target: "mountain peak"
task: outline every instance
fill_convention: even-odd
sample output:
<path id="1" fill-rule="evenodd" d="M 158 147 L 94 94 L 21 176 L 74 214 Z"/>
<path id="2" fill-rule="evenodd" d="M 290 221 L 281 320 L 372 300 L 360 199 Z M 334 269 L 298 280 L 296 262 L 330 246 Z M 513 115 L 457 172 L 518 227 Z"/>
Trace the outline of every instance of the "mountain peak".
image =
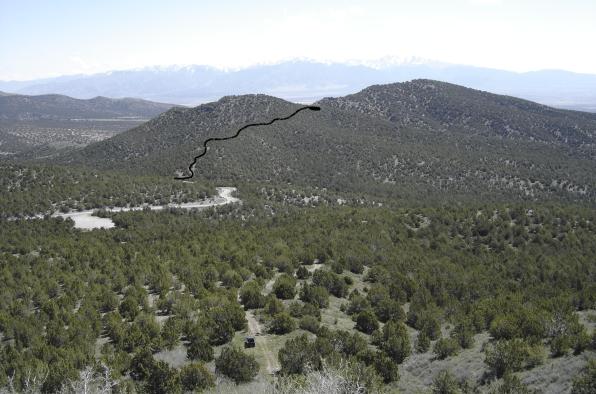
<path id="1" fill-rule="evenodd" d="M 206 115 L 213 118 L 218 118 L 222 125 L 226 123 L 231 124 L 256 122 L 273 117 L 280 116 L 298 105 L 279 98 L 263 94 L 246 94 L 244 95 L 231 95 L 225 96 L 217 101 L 200 105 L 196 107 L 188 109 L 188 116 L 194 117 Z"/>
<path id="2" fill-rule="evenodd" d="M 550 143 L 556 142 L 577 147 L 593 147 L 595 137 L 594 123 L 596 115 L 556 109 L 525 100 L 508 96 L 498 95 L 449 83 L 427 79 L 417 79 L 406 82 L 370 86 L 357 93 L 339 98 L 327 98 L 319 101 L 319 105 L 354 111 L 391 121 L 403 127 L 413 127 L 443 131 L 448 130 L 467 133 L 479 133 L 517 139 L 535 140 Z"/>
<path id="3" fill-rule="evenodd" d="M 215 103 L 220 104 L 248 104 L 265 103 L 284 102 L 290 104 L 288 101 L 272 96 L 264 94 L 246 94 L 242 95 L 228 95 L 224 96 Z"/>

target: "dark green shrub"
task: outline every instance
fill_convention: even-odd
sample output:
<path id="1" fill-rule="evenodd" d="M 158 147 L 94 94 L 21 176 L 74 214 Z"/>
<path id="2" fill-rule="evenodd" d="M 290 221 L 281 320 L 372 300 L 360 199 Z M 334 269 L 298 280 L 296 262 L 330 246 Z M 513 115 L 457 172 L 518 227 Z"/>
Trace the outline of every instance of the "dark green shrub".
<path id="1" fill-rule="evenodd" d="M 473 331 L 473 327 L 471 323 L 467 321 L 457 324 L 451 333 L 451 337 L 456 340 L 460 347 L 465 349 L 473 347 L 474 342 Z"/>
<path id="2" fill-rule="evenodd" d="M 258 374 L 259 368 L 258 364 L 254 356 L 246 354 L 241 350 L 235 347 L 225 347 L 222 351 L 220 355 L 215 361 L 216 372 L 225 375 L 237 383 L 249 382 Z"/>
<path id="3" fill-rule="evenodd" d="M 155 360 L 152 353 L 149 348 L 145 348 L 139 350 L 132 358 L 130 368 L 130 374 L 133 380 L 146 380 L 151 373 Z"/>
<path id="4" fill-rule="evenodd" d="M 293 318 L 286 312 L 282 312 L 274 316 L 270 324 L 269 331 L 270 332 L 275 334 L 280 335 L 286 334 L 296 329 L 296 324 Z"/>
<path id="5" fill-rule="evenodd" d="M 458 343 L 455 339 L 451 338 L 440 338 L 435 344 L 433 350 L 438 359 L 444 359 L 448 357 L 456 354 L 460 348 Z"/>
<path id="6" fill-rule="evenodd" d="M 308 278 L 312 275 L 311 274 L 305 267 L 301 265 L 297 270 L 296 273 L 296 277 L 299 279 L 303 280 Z"/>
<path id="7" fill-rule="evenodd" d="M 348 269 L 353 273 L 358 274 L 362 274 L 364 270 L 364 263 L 361 261 L 354 258 L 348 258 L 346 262 L 347 266 L 347 270 Z"/>
<path id="8" fill-rule="evenodd" d="M 202 319 L 201 323 L 208 334 L 213 345 L 220 345 L 229 342 L 233 336 L 235 331 L 243 330 L 246 326 L 247 322 L 245 317 L 245 313 L 241 306 L 235 301 L 233 302 L 215 298 L 202 300 L 201 303 L 205 305 L 206 311 L 206 318 Z M 210 306 L 211 302 L 217 302 L 218 306 Z"/>
<path id="9" fill-rule="evenodd" d="M 565 335 L 558 335 L 551 339 L 550 346 L 550 350 L 553 357 L 560 357 L 566 355 L 571 346 L 571 341 L 569 337 Z"/>
<path id="10" fill-rule="evenodd" d="M 487 348 L 485 352 L 485 362 L 497 377 L 502 377 L 505 373 L 518 371 L 522 369 L 527 360 L 528 354 L 528 346 L 522 339 L 513 339 L 511 340 L 502 340 L 498 341 L 493 345 Z"/>
<path id="11" fill-rule="evenodd" d="M 272 272 L 266 267 L 260 264 L 258 264 L 254 269 L 254 273 L 256 277 L 256 278 L 269 280 L 273 275 Z"/>
<path id="12" fill-rule="evenodd" d="M 427 309 L 424 309 L 417 311 L 410 310 L 408 313 L 408 324 L 417 329 L 425 332 L 428 337 L 432 340 L 438 339 L 441 333 L 440 329 L 439 314 L 439 310 L 435 307 Z"/>
<path id="13" fill-rule="evenodd" d="M 499 316 L 494 319 L 490 325 L 489 331 L 492 337 L 497 340 L 502 339 L 512 339 L 521 336 L 521 332 L 517 320 L 512 316 Z"/>
<path id="14" fill-rule="evenodd" d="M 150 393 L 160 394 L 165 393 L 170 393 L 174 394 L 183 392 L 180 380 L 180 376 L 177 370 L 169 367 L 168 364 L 162 361 L 156 361 L 153 365 L 150 374 L 147 379 L 146 386 L 146 391 Z"/>
<path id="15" fill-rule="evenodd" d="M 281 274 L 275 282 L 273 286 L 273 293 L 280 299 L 293 299 L 296 293 L 295 289 L 296 283 L 296 279 L 291 276 L 286 274 Z"/>
<path id="16" fill-rule="evenodd" d="M 235 330 L 232 324 L 224 315 L 216 319 L 218 320 L 209 319 L 204 321 L 204 324 L 207 326 L 207 330 L 210 342 L 212 345 L 217 346 L 222 345 L 229 342 L 233 338 Z"/>
<path id="17" fill-rule="evenodd" d="M 320 356 L 317 350 L 320 346 L 315 346 L 315 344 L 309 341 L 307 336 L 305 334 L 286 341 L 283 348 L 279 350 L 278 357 L 281 367 L 281 372 L 285 374 L 298 374 L 303 373 L 306 365 L 309 364 L 314 368 L 318 368 L 320 365 Z"/>
<path id="18" fill-rule="evenodd" d="M 241 303 L 243 304 L 245 309 L 253 309 L 262 308 L 265 303 L 265 297 L 261 293 L 261 287 L 258 283 L 254 281 L 250 281 L 245 284 L 241 289 L 239 294 Z"/>
<path id="19" fill-rule="evenodd" d="M 321 310 L 316 306 L 310 303 L 306 303 L 302 305 L 302 315 L 305 316 L 312 316 L 316 318 L 316 319 L 320 321 L 321 317 Z"/>
<path id="20" fill-rule="evenodd" d="M 285 307 L 283 303 L 277 298 L 272 294 L 266 297 L 266 299 L 264 308 L 264 312 L 270 316 L 272 316 L 278 313 L 285 311 Z"/>
<path id="21" fill-rule="evenodd" d="M 287 256 L 279 256 L 276 264 L 278 271 L 287 274 L 291 274 L 294 272 L 295 268 L 295 264 L 292 262 L 290 260 Z"/>
<path id="22" fill-rule="evenodd" d="M 344 297 L 347 293 L 348 289 L 347 285 L 341 277 L 335 273 L 323 270 L 317 270 L 313 275 L 313 284 L 324 287 L 333 295 L 340 298 Z"/>
<path id="23" fill-rule="evenodd" d="M 297 301 L 292 301 L 289 305 L 287 309 L 288 312 L 292 317 L 297 318 L 301 318 L 303 315 L 303 304 Z"/>
<path id="24" fill-rule="evenodd" d="M 398 364 L 400 364 L 410 355 L 411 351 L 409 336 L 406 328 L 403 323 L 394 321 L 388 321 L 383 328 L 377 343 L 382 350 Z"/>
<path id="25" fill-rule="evenodd" d="M 403 321 L 405 318 L 405 314 L 402 308 L 398 302 L 394 300 L 388 298 L 380 300 L 376 305 L 373 305 L 373 310 L 381 322 L 386 322 L 390 320 L 396 320 Z"/>
<path id="26" fill-rule="evenodd" d="M 138 301 L 133 297 L 129 296 L 125 296 L 120 305 L 118 310 L 121 315 L 126 319 L 131 321 L 135 319 L 140 310 Z"/>
<path id="27" fill-rule="evenodd" d="M 173 349 L 180 341 L 180 337 L 182 333 L 183 324 L 182 320 L 175 317 L 170 317 L 164 324 L 161 330 L 161 338 L 165 348 L 169 350 Z"/>
<path id="28" fill-rule="evenodd" d="M 575 355 L 581 354 L 582 352 L 590 347 L 590 342 L 591 338 L 584 329 L 577 334 L 572 337 L 571 340 Z"/>
<path id="29" fill-rule="evenodd" d="M 187 347 L 187 358 L 191 360 L 198 360 L 206 362 L 213 360 L 214 356 L 213 348 L 209 342 L 209 337 L 202 335 L 194 335 L 189 339 L 190 343 Z"/>
<path id="30" fill-rule="evenodd" d="M 101 293 L 99 297 L 99 307 L 102 312 L 109 312 L 115 310 L 119 305 L 119 300 L 116 294 L 108 289 L 103 288 Z"/>
<path id="31" fill-rule="evenodd" d="M 200 392 L 204 390 L 215 386 L 215 377 L 207 370 L 203 364 L 199 363 L 192 363 L 184 366 L 180 371 L 180 378 L 182 386 L 185 391 Z"/>
<path id="32" fill-rule="evenodd" d="M 364 333 L 369 334 L 378 329 L 379 325 L 375 314 L 370 310 L 365 310 L 359 313 L 356 318 L 356 329 Z"/>
<path id="33" fill-rule="evenodd" d="M 308 315 L 302 317 L 299 322 L 299 327 L 304 330 L 311 332 L 314 334 L 318 334 L 320 324 L 318 320 L 313 316 Z"/>
<path id="34" fill-rule="evenodd" d="M 377 352 L 374 358 L 373 363 L 374 368 L 381 377 L 386 385 L 387 384 L 399 380 L 398 364 L 382 352 Z"/>
<path id="35" fill-rule="evenodd" d="M 352 293 L 349 298 L 349 302 L 347 307 L 346 312 L 349 315 L 359 314 L 363 311 L 370 309 L 370 304 L 366 298 L 356 293 Z"/>
<path id="36" fill-rule="evenodd" d="M 358 360 L 362 362 L 366 365 L 368 366 L 373 365 L 374 361 L 377 356 L 377 353 L 384 354 L 383 352 L 379 351 L 374 351 L 368 347 L 363 350 L 359 352 L 358 352 L 356 356 Z"/>
<path id="37" fill-rule="evenodd" d="M 333 262 L 331 265 L 331 269 L 334 273 L 338 274 L 342 274 L 344 270 L 344 265 L 339 262 Z"/>
<path id="38" fill-rule="evenodd" d="M 417 338 L 416 348 L 418 352 L 423 353 L 424 353 L 429 350 L 431 342 L 429 337 L 428 336 L 424 331 L 420 331 Z"/>
<path id="39" fill-rule="evenodd" d="M 536 393 L 532 390 L 528 389 L 526 385 L 524 385 L 518 377 L 512 373 L 508 373 L 503 376 L 503 381 L 501 385 L 498 389 L 498 394 L 531 394 Z"/>
<path id="40" fill-rule="evenodd" d="M 346 356 L 354 356 L 367 349 L 367 342 L 361 335 L 355 332 L 351 332 L 340 330 L 335 331 L 323 332 L 320 329 L 319 336 L 328 339 L 334 350 Z"/>
<path id="41" fill-rule="evenodd" d="M 526 363 L 529 368 L 532 368 L 543 364 L 546 357 L 546 353 L 543 346 L 542 342 L 535 343 L 537 344 L 527 346 L 527 352 Z"/>
<path id="42" fill-rule="evenodd" d="M 457 394 L 461 393 L 458 383 L 454 376 L 447 370 L 443 370 L 433 379 L 432 390 L 432 394 Z"/>
<path id="43" fill-rule="evenodd" d="M 221 279 L 223 286 L 227 287 L 228 288 L 239 288 L 242 286 L 243 280 L 240 274 L 233 270 L 228 270 L 223 274 Z"/>
<path id="44" fill-rule="evenodd" d="M 532 308 L 523 308 L 518 315 L 516 315 L 517 324 L 519 327 L 520 334 L 523 338 L 530 339 L 542 339 L 546 334 L 545 330 L 547 318 L 543 312 Z"/>
<path id="45" fill-rule="evenodd" d="M 329 303 L 329 294 L 326 288 L 321 286 L 313 286 L 305 283 L 300 292 L 300 298 L 303 302 L 315 305 L 319 308 L 324 308 L 328 307 Z"/>

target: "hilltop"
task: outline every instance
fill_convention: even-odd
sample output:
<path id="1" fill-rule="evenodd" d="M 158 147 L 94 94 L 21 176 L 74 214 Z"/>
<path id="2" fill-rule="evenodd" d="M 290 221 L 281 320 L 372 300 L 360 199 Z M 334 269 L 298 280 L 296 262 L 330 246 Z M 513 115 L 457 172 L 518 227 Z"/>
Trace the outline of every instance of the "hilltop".
<path id="1" fill-rule="evenodd" d="M 212 145 L 208 154 L 197 164 L 197 179 L 211 181 L 288 183 L 402 196 L 424 196 L 441 189 L 442 196 L 514 196 L 531 199 L 556 195 L 568 199 L 592 199 L 596 184 L 593 175 L 595 115 L 555 109 L 518 99 L 491 94 L 435 81 L 414 81 L 410 83 L 374 86 L 354 95 L 317 102 L 323 110 L 316 113 L 302 113 L 287 122 L 279 122 L 273 126 L 247 129 L 238 139 Z M 300 106 L 268 95 L 226 96 L 219 101 L 192 108 L 174 108 L 144 124 L 112 138 L 59 157 L 53 161 L 63 164 L 80 164 L 101 169 L 125 169 L 133 173 L 154 173 L 171 176 L 184 171 L 193 156 L 202 150 L 202 142 L 209 137 L 228 136 L 247 123 L 263 122 L 292 112 Z"/>
<path id="2" fill-rule="evenodd" d="M 596 136 L 596 114 L 557 109 L 518 98 L 493 94 L 439 81 L 421 79 L 408 82 L 371 86 L 355 94 L 337 98 L 327 98 L 319 101 L 319 105 L 343 109 L 385 119 L 400 125 L 434 130 L 438 132 L 459 131 L 470 134 L 477 133 L 493 136 L 550 143 L 564 144 L 593 152 Z"/>

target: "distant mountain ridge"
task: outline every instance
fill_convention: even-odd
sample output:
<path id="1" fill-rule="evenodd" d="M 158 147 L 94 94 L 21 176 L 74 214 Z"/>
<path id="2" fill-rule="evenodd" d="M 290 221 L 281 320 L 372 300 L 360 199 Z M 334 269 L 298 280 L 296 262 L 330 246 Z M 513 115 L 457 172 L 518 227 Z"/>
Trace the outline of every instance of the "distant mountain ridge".
<path id="1" fill-rule="evenodd" d="M 26 94 L 42 94 L 57 93 L 79 98 L 89 98 L 97 96 L 118 97 L 136 97 L 155 101 L 194 105 L 217 100 L 223 96 L 256 93 L 267 94 L 297 102 L 313 102 L 324 97 L 349 95 L 371 85 L 406 81 L 414 79 L 428 79 L 439 80 L 494 93 L 514 96 L 553 106 L 596 112 L 596 75 L 584 74 L 553 70 L 519 73 L 476 67 L 436 63 L 424 63 L 382 64 L 378 66 L 355 64 L 327 64 L 308 61 L 290 61 L 273 65 L 261 65 L 233 71 L 226 71 L 206 66 L 164 67 L 117 71 L 91 75 L 75 75 L 29 81 L 0 82 L 0 90 Z"/>
<path id="2" fill-rule="evenodd" d="M 115 99 L 100 97 L 84 100 L 56 94 L 32 96 L 15 94 L 0 94 L 0 158 L 8 158 L 23 159 L 50 156 L 56 152 L 86 145 L 107 138 L 136 126 L 172 108 L 174 105 L 129 98 Z"/>
<path id="3" fill-rule="evenodd" d="M 324 99 L 318 102 L 321 112 L 306 111 L 287 121 L 249 129 L 236 139 L 214 143 L 195 168 L 196 179 L 228 183 L 255 182 L 299 184 L 342 190 L 376 192 L 383 194 L 411 194 L 419 198 L 427 196 L 476 196 L 515 195 L 525 198 L 595 199 L 596 181 L 593 172 L 595 159 L 593 141 L 596 128 L 596 117 L 591 114 L 552 109 L 534 103 L 429 80 L 420 80 L 408 83 L 369 87 L 358 94 L 336 99 Z M 119 169 L 141 174 L 181 175 L 194 156 L 202 150 L 202 142 L 209 137 L 229 136 L 246 123 L 263 122 L 292 113 L 300 106 L 275 97 L 260 95 L 227 96 L 217 101 L 192 108 L 174 108 L 144 124 L 113 137 L 52 159 L 51 163 L 84 165 L 99 169 Z M 489 122 L 502 116 L 504 108 L 511 108 L 511 114 L 499 123 Z"/>
<path id="4" fill-rule="evenodd" d="M 132 98 L 113 99 L 104 97 L 100 97 L 84 100 L 56 94 L 31 96 L 15 94 L 9 95 L 0 94 L 0 120 L 9 120 L 14 121 L 48 119 L 55 120 L 106 118 L 140 118 L 149 119 L 171 108 L 173 105 Z"/>

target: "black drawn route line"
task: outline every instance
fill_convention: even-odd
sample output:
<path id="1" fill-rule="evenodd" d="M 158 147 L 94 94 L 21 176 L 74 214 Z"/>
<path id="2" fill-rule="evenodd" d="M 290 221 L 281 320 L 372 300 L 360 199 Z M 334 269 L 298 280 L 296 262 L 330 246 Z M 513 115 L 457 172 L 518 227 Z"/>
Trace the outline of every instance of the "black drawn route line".
<path id="1" fill-rule="evenodd" d="M 191 174 L 188 176 L 176 177 L 173 179 L 180 180 L 185 180 L 193 178 L 194 174 L 193 168 L 200 157 L 204 156 L 207 152 L 207 144 L 212 141 L 223 141 L 232 139 L 238 137 L 241 132 L 249 127 L 256 126 L 265 126 L 270 125 L 277 121 L 281 121 L 286 120 L 291 118 L 300 112 L 304 110 L 320 111 L 321 108 L 318 106 L 305 106 L 298 109 L 291 114 L 285 117 L 279 118 L 275 118 L 269 122 L 263 123 L 254 123 L 246 125 L 239 129 L 233 136 L 223 137 L 211 137 L 204 141 L 203 146 L 203 152 L 197 156 L 195 156 L 192 163 L 188 167 Z"/>

